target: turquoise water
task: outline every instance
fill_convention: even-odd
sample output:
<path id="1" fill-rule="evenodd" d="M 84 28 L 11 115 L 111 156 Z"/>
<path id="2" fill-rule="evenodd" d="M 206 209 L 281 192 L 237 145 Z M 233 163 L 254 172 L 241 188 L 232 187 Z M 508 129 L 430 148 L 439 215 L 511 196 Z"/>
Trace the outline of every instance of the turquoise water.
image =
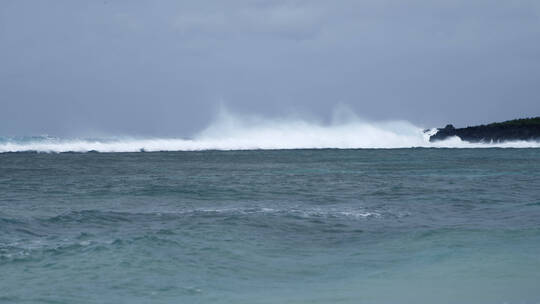
<path id="1" fill-rule="evenodd" d="M 540 303 L 540 149 L 444 149 L 330 150 L 278 150 L 130 153 L 0 153 L 0 302 L 11 303 Z"/>

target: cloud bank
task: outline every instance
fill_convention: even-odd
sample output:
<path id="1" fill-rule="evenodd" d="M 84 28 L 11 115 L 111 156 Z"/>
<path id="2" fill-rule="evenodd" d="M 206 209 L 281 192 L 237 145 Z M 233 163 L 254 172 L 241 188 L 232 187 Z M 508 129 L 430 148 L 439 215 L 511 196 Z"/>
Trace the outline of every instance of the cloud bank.
<path id="1" fill-rule="evenodd" d="M 330 120 L 333 106 L 342 102 L 371 120 L 408 120 L 424 127 L 439 126 L 450 123 L 460 126 L 540 114 L 538 98 L 540 94 L 540 3 L 536 1 L 396 1 L 392 0 L 338 1 L 124 1 L 114 0 L 82 2 L 70 1 L 41 2 L 8 0 L 0 2 L 0 107 L 0 134 L 7 135 L 51 134 L 62 136 L 117 134 L 160 136 L 187 136 L 209 124 L 219 102 L 240 113 L 257 113 L 265 117 L 278 117 L 293 112 Z"/>

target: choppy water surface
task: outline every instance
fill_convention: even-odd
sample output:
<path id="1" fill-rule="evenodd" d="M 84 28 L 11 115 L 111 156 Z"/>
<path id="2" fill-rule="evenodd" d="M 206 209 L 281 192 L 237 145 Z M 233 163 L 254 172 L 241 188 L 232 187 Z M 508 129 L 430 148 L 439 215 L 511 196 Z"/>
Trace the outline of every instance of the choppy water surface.
<path id="1" fill-rule="evenodd" d="M 13 303 L 540 303 L 540 149 L 377 149 L 371 150 L 285 150 L 130 153 L 0 153 L 0 302 Z"/>

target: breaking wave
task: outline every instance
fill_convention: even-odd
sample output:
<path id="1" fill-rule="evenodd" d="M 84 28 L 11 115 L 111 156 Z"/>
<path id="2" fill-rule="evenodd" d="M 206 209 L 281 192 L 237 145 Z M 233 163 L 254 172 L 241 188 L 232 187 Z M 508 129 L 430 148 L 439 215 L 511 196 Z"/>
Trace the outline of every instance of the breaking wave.
<path id="1" fill-rule="evenodd" d="M 463 141 L 457 137 L 433 143 L 429 142 L 429 136 L 435 133 L 436 128 L 426 132 L 421 128 L 405 121 L 368 122 L 351 115 L 337 119 L 330 123 L 313 122 L 300 119 L 271 120 L 258 117 L 235 116 L 225 112 L 220 114 L 219 118 L 207 128 L 188 139 L 176 138 L 145 138 L 123 137 L 93 139 L 59 138 L 46 136 L 34 137 L 0 137 L 0 153 L 29 151 L 46 152 L 141 152 L 164 151 L 236 150 L 271 149 L 322 149 L 326 148 L 347 149 L 376 148 L 411 148 L 415 147 L 436 148 L 540 148 L 540 142 L 528 141 L 517 141 L 497 143 L 471 143 Z"/>

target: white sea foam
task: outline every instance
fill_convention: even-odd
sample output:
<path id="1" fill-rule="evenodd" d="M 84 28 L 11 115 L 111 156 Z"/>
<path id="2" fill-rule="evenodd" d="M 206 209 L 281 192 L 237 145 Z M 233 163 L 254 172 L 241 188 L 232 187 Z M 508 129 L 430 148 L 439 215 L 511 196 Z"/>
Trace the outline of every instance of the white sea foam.
<path id="1" fill-rule="evenodd" d="M 356 219 L 367 218 L 377 218 L 382 216 L 382 214 L 378 212 L 369 212 L 363 209 L 337 208 L 310 208 L 306 209 L 297 207 L 280 209 L 272 208 L 244 208 L 207 208 L 190 210 L 182 212 L 175 212 L 177 213 L 193 215 L 202 214 L 229 214 L 250 215 L 254 214 L 275 215 L 284 215 L 282 214 L 292 215 L 304 218 L 331 217 Z"/>
<path id="2" fill-rule="evenodd" d="M 367 148 L 401 148 L 424 147 L 451 148 L 539 148 L 540 142 L 520 141 L 497 143 L 467 143 L 456 137 L 433 143 L 429 143 L 429 136 L 435 133 L 436 129 L 425 132 L 419 127 L 405 121 L 369 122 L 358 118 L 351 114 L 345 115 L 336 115 L 332 123 L 322 123 L 299 119 L 270 119 L 233 115 L 223 111 L 215 122 L 189 139 L 173 138 L 135 138 L 131 137 L 100 139 L 63 139 L 47 137 L 20 140 L 7 138 L 0 140 L 0 152 L 36 151 L 41 152 L 86 152 L 90 151 L 107 152 L 172 151 L 227 150 L 274 149 L 312 149 L 331 148 L 344 149 Z"/>

